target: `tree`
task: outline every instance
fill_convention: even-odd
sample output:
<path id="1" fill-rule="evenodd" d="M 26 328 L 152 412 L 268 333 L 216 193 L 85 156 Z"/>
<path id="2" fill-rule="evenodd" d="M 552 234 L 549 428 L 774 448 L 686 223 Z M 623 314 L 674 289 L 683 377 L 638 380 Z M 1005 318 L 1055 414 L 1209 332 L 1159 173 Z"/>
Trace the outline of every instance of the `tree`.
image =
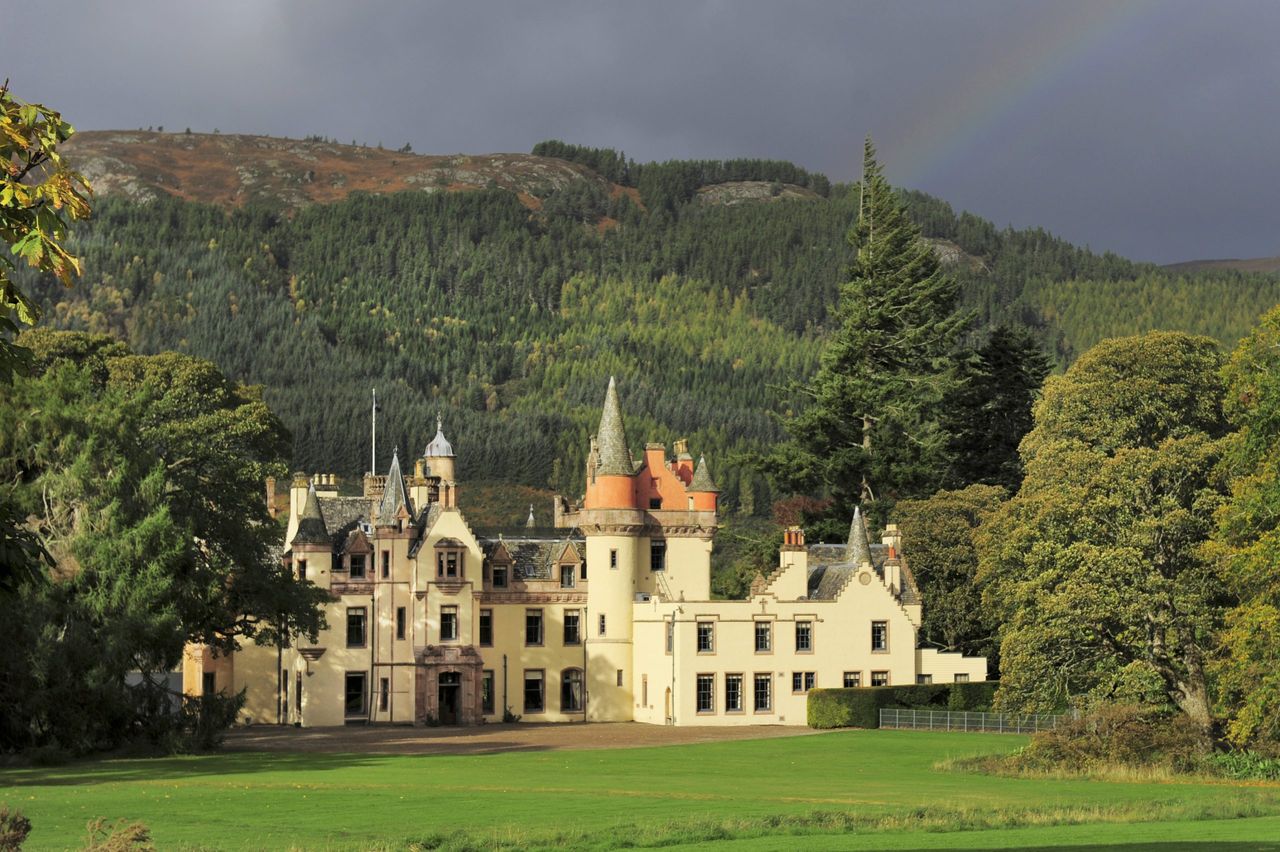
<path id="1" fill-rule="evenodd" d="M 1280 447 L 1280 307 L 1267 313 L 1253 333 L 1240 342 L 1225 368 L 1227 417 L 1239 430 L 1229 438 L 1224 462 L 1233 479 L 1230 498 L 1218 514 L 1218 528 L 1210 553 L 1222 563 L 1225 580 L 1240 602 L 1226 616 L 1226 626 L 1221 638 L 1223 650 L 1215 669 L 1229 716 L 1226 735 L 1238 746 L 1267 744 L 1273 750 L 1280 741 L 1280 621 Z"/>
<path id="2" fill-rule="evenodd" d="M 28 104 L 11 96 L 7 80 L 0 88 L 0 241 L 10 245 L 10 253 L 66 285 L 80 272 L 79 260 L 63 247 L 68 219 L 82 219 L 90 213 L 86 198 L 91 191 L 82 176 L 67 167 L 56 147 L 70 137 L 75 130 L 56 112 L 38 104 Z M 40 317 L 40 308 L 9 276 L 14 264 L 7 253 L 0 252 L 0 385 L 12 384 L 15 374 L 24 374 L 30 365 L 30 354 L 11 340 L 23 324 L 34 324 Z M 40 581 L 46 556 L 16 510 L 0 495 L 0 593 L 15 591 L 20 584 Z"/>
<path id="3" fill-rule="evenodd" d="M 1018 453 L 1019 443 L 1032 427 L 1032 408 L 1049 370 L 1049 360 L 1029 332 L 1000 325 L 991 332 L 986 343 L 960 362 L 955 385 L 943 405 L 945 426 L 950 436 L 949 452 L 951 460 L 949 483 L 957 488 L 976 483 L 1002 486 L 1012 492 L 1018 490 L 1022 477 L 1022 466 Z"/>
<path id="4" fill-rule="evenodd" d="M 1216 343 L 1208 338 L 1163 332 L 1102 342 L 1088 352 L 1062 376 L 1050 378 L 1034 413 L 1035 426 L 1021 445 L 1026 475 L 1019 493 L 983 524 L 978 537 L 984 601 L 1001 621 L 1001 705 L 1012 708 L 1045 709 L 1059 707 L 1071 697 L 1168 703 L 1209 731 L 1214 721 L 1206 667 L 1228 600 L 1224 585 L 1203 549 L 1225 489 L 1218 463 L 1227 426 L 1222 411 L 1223 389 Z"/>
<path id="5" fill-rule="evenodd" d="M 865 147 L 859 218 L 847 237 L 856 254 L 849 271 L 849 282 L 841 287 L 836 315 L 839 325 L 823 353 L 820 369 L 807 390 L 807 408 L 786 424 L 793 443 L 773 467 L 800 489 L 818 484 L 835 498 L 835 516 L 850 517 L 854 503 L 925 495 L 934 491 L 946 470 L 948 438 L 938 419 L 940 404 L 953 385 L 951 362 L 957 339 L 969 320 L 957 312 L 958 284 L 940 269 L 937 258 L 881 173 L 870 138 Z"/>
<path id="6" fill-rule="evenodd" d="M 972 485 L 962 490 L 938 492 L 926 499 L 900 501 L 894 508 L 893 517 L 900 527 L 907 557 L 923 598 L 923 618 L 920 640 L 943 650 L 988 657 L 993 663 L 996 650 L 996 624 L 991 614 L 983 605 L 976 577 L 979 561 L 974 537 L 979 527 L 997 510 L 1009 494 L 1002 487 L 988 485 Z"/>
<path id="7" fill-rule="evenodd" d="M 0 241 L 11 245 L 11 254 L 67 285 L 81 270 L 80 261 L 63 246 L 68 220 L 87 218 L 89 188 L 82 176 L 68 168 L 57 148 L 74 133 L 74 129 L 55 111 L 41 105 L 24 103 L 10 95 L 7 80 L 0 88 L 0 230 Z M 9 272 L 15 265 L 6 253 L 0 252 L 0 382 L 8 382 L 26 360 L 25 354 L 8 339 L 19 331 L 19 323 L 33 325 L 40 319 L 40 308 L 12 281 Z"/>
<path id="8" fill-rule="evenodd" d="M 317 636 L 325 592 L 282 571 L 276 551 L 282 531 L 267 514 L 260 485 L 265 474 L 283 475 L 287 435 L 253 390 L 234 386 L 208 362 L 180 355 L 136 356 L 107 336 L 33 330 L 18 340 L 32 348 L 38 374 L 19 379 L 0 407 L 0 496 L 18 509 L 54 564 L 48 582 L 26 584 L 0 635 L 0 669 L 7 687 L 0 708 L 0 735 L 6 748 L 52 743 L 79 752 L 111 745 L 138 729 L 156 724 L 163 704 L 144 676 L 174 669 L 187 642 L 208 643 L 227 650 L 248 639 L 270 644 L 284 632 Z M 135 670 L 144 674 L 142 687 L 127 688 L 124 675 Z"/>

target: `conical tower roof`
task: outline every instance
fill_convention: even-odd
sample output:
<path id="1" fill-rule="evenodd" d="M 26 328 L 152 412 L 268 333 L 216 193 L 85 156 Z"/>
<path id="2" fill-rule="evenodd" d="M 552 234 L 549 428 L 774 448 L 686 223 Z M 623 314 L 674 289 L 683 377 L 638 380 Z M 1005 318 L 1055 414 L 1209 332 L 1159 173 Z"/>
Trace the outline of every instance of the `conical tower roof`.
<path id="1" fill-rule="evenodd" d="M 851 523 L 846 553 L 847 560 L 857 566 L 872 563 L 870 545 L 864 519 L 859 507 L 855 507 L 855 511 Z"/>
<path id="2" fill-rule="evenodd" d="M 303 544 L 324 545 L 330 545 L 331 541 L 320 510 L 313 482 L 309 487 L 300 518 L 299 524 L 292 541 L 293 545 Z"/>
<path id="3" fill-rule="evenodd" d="M 532 528 L 536 527 L 536 522 L 533 504 L 530 504 L 529 509 L 529 513 L 525 524 L 526 528 Z"/>
<path id="4" fill-rule="evenodd" d="M 694 492 L 718 492 L 719 490 L 713 481 L 705 455 L 700 455 L 696 468 L 689 487 L 689 491 Z"/>
<path id="5" fill-rule="evenodd" d="M 402 507 L 410 515 L 405 487 L 398 460 L 398 449 L 395 449 L 393 455 L 385 486 L 382 500 L 378 511 L 377 520 L 380 525 L 392 525 L 396 523 L 399 511 Z"/>
<path id="6" fill-rule="evenodd" d="M 633 475 L 635 468 L 628 446 L 614 378 L 611 376 L 609 383 L 597 435 L 599 462 L 598 475 Z"/>

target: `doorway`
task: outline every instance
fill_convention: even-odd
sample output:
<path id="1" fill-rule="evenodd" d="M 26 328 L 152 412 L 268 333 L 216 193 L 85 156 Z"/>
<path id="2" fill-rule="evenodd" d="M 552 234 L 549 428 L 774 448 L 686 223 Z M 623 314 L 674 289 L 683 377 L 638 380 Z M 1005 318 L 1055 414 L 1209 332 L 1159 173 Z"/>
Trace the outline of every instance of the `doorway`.
<path id="1" fill-rule="evenodd" d="M 439 722 L 444 725 L 458 725 L 461 685 L 461 674 L 457 672 L 441 672 L 438 676 L 438 696 Z"/>

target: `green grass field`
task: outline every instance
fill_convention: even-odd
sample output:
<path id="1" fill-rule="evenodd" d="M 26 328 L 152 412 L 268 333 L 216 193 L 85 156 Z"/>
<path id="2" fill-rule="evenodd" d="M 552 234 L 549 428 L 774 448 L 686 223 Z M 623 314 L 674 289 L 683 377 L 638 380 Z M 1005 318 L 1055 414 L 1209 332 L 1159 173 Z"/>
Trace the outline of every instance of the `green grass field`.
<path id="1" fill-rule="evenodd" d="M 640 749 L 524 752 L 466 756 L 415 756 L 237 753 L 198 757 L 97 761 L 54 767 L 0 771 L 0 801 L 22 810 L 34 823 L 28 849 L 65 848 L 80 844 L 87 820 L 97 817 L 139 819 L 150 826 L 158 847 L 229 849 L 454 847 L 700 847 L 719 842 L 734 848 L 942 849 L 1122 846 L 1129 848 L 1280 849 L 1280 786 L 1202 783 L 1120 783 L 1083 780 L 1001 778 L 934 769 L 939 760 L 1009 750 L 1023 744 L 1023 738 L 994 735 L 879 731 L 846 731 L 814 736 Z"/>

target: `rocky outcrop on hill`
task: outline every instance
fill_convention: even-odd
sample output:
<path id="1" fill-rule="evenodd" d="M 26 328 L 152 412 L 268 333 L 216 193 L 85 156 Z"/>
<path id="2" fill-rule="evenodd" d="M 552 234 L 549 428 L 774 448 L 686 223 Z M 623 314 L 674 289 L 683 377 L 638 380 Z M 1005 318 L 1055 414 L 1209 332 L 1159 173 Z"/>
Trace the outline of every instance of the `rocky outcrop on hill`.
<path id="1" fill-rule="evenodd" d="M 502 188 L 516 193 L 527 207 L 538 208 L 541 199 L 578 181 L 597 183 L 606 194 L 614 187 L 590 169 L 564 160 L 520 154 L 424 156 L 384 149 L 251 135 L 104 131 L 77 132 L 65 149 L 68 160 L 86 176 L 98 195 L 123 195 L 144 202 L 165 193 L 189 200 L 236 207 L 253 200 L 275 200 L 291 206 L 337 201 L 354 191 L 381 193 L 409 190 L 431 192 Z"/>

